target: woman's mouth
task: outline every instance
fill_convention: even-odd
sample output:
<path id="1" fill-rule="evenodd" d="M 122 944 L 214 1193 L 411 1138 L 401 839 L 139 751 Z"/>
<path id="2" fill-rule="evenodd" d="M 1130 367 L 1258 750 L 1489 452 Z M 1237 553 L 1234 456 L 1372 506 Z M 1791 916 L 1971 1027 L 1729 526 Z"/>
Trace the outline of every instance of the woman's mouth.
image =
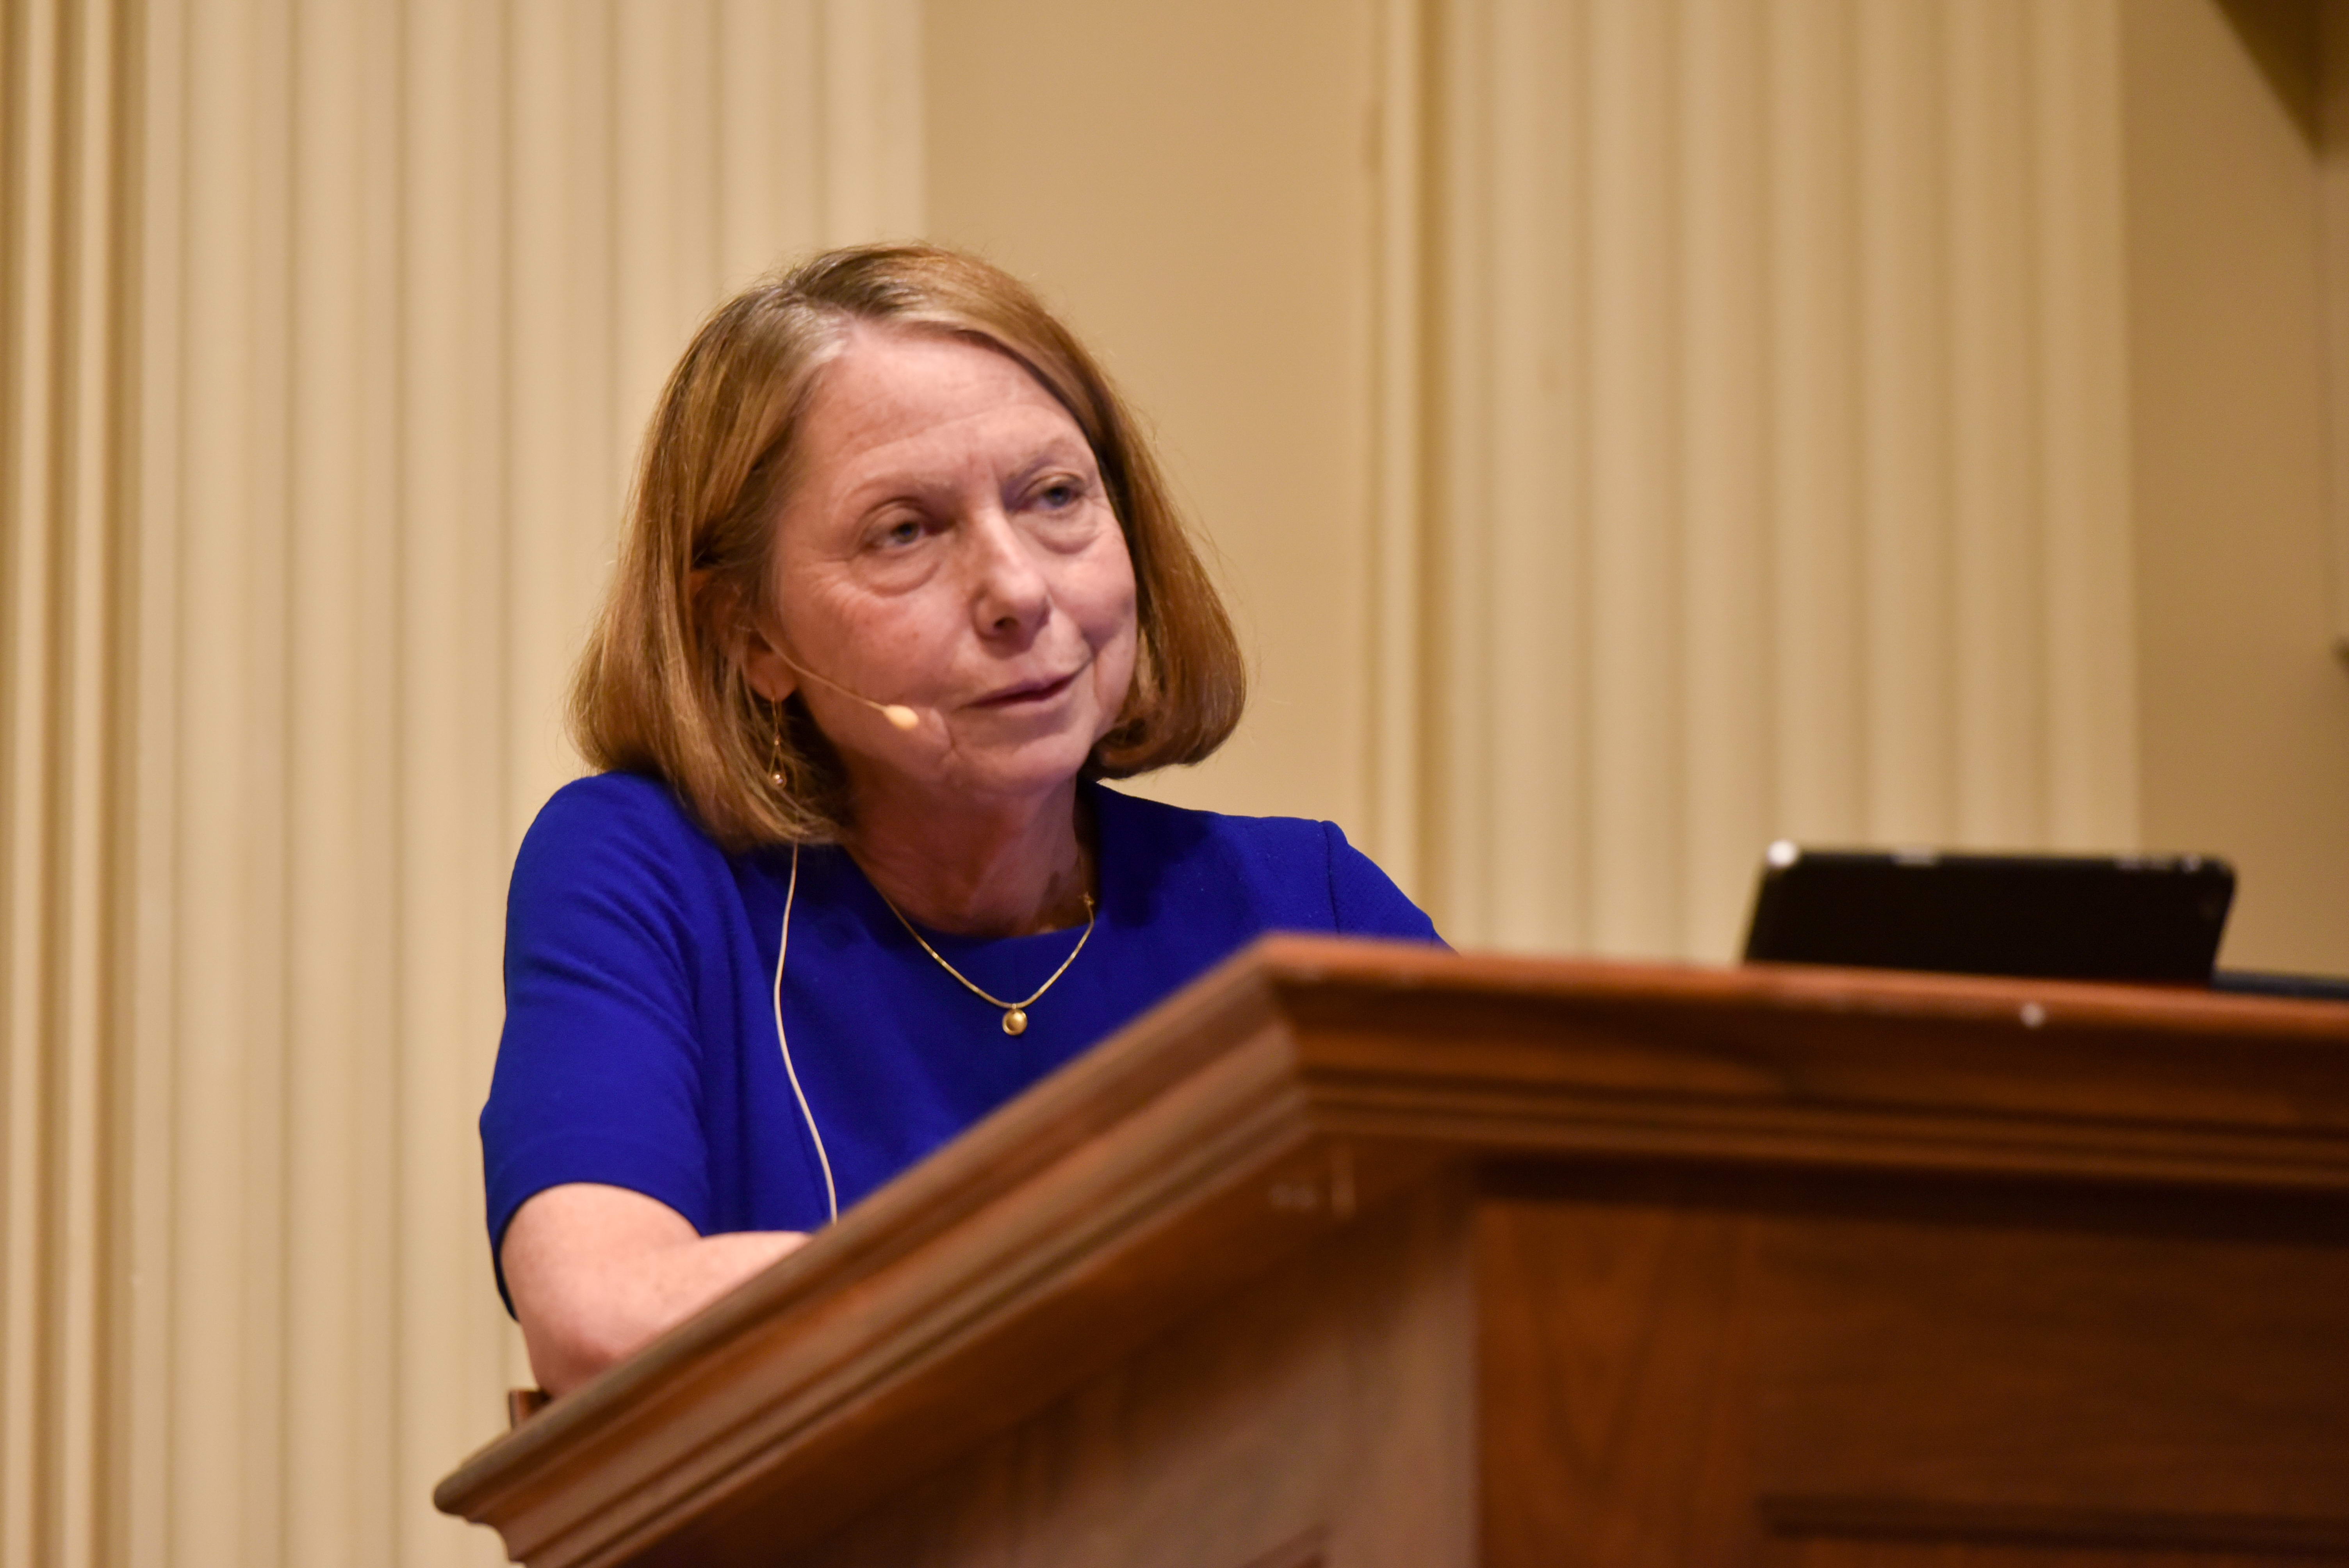
<path id="1" fill-rule="evenodd" d="M 978 700 L 973 706 L 1001 710 L 1040 705 L 1056 697 L 1068 689 L 1076 677 L 1076 672 L 1056 678 L 1025 682 L 1003 688 Z"/>

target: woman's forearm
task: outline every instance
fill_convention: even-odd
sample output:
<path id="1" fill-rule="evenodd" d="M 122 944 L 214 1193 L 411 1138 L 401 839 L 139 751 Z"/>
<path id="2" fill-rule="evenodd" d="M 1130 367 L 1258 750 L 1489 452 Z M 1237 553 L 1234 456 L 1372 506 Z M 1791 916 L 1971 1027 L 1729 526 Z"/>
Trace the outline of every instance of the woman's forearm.
<path id="1" fill-rule="evenodd" d="M 567 1392 L 625 1357 L 805 1243 L 800 1232 L 740 1233 L 703 1237 L 672 1210 L 646 1196 L 615 1188 L 579 1184 L 548 1190 L 526 1203 L 509 1227 L 502 1252 L 508 1284 L 540 1386 L 552 1395 Z"/>

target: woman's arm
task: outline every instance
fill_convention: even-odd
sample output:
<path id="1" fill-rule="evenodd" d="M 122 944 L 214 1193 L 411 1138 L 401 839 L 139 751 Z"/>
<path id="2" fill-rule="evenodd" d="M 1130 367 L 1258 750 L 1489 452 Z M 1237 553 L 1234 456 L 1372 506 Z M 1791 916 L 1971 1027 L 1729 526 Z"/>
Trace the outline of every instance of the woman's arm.
<path id="1" fill-rule="evenodd" d="M 571 1182 L 543 1190 L 522 1204 L 506 1230 L 499 1257 L 538 1383 L 548 1394 L 561 1394 L 586 1381 L 807 1241 L 803 1233 L 742 1233 L 703 1237 L 674 1208 L 623 1187 Z"/>

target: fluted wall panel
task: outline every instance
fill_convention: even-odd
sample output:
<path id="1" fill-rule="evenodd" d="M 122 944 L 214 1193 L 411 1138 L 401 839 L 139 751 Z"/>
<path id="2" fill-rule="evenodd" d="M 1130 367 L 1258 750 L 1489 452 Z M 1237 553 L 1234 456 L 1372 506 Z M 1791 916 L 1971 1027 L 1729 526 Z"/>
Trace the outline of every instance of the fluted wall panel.
<path id="1" fill-rule="evenodd" d="M 500 1560 L 495 1542 L 430 1512 L 430 1482 L 502 1422 L 502 1389 L 528 1378 L 488 1272 L 473 1125 L 497 1038 L 504 872 L 530 813 L 576 765 L 559 737 L 563 679 L 609 558 L 634 449 L 657 383 L 703 310 L 785 252 L 918 226 L 918 52 L 911 0 L 158 0 L 109 6 L 11 0 L 5 14 L 5 511 L 0 511 L 0 803 L 5 829 L 5 1316 L 0 1316 L 0 1561 L 52 1563 L 432 1563 Z"/>
<path id="2" fill-rule="evenodd" d="M 1428 406 L 1431 628 L 1426 696 L 1425 888 L 1455 940 L 1624 954 L 1725 956 L 1734 946 L 1758 856 L 1769 839 L 2123 848 L 2136 839 L 2116 11 L 2111 0 L 1444 0 L 1430 32 L 1431 277 L 1425 329 L 1437 370 Z"/>
<path id="3" fill-rule="evenodd" d="M 127 226 L 120 128 L 127 95 L 120 16 L 113 6 L 26 1 L 0 11 L 0 1563 L 88 1562 L 98 1548 L 109 1424 L 106 1326 L 120 1283 L 109 1272 L 108 1065 L 103 1048 L 119 1001 L 108 953 L 121 913 L 117 878 L 122 714 L 123 437 L 111 391 L 128 326 L 121 289 Z"/>

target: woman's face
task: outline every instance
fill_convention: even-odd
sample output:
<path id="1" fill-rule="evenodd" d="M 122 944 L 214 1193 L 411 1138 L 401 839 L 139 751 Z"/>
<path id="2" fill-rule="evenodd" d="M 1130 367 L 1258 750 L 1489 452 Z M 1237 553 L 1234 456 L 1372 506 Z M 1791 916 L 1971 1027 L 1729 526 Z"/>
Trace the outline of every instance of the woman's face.
<path id="1" fill-rule="evenodd" d="M 1132 680 L 1137 640 L 1135 584 L 1130 556 L 1089 445 L 1070 414 L 1016 361 L 978 345 L 936 335 L 859 325 L 820 380 L 802 430 L 801 476 L 777 522 L 774 643 L 801 665 L 865 696 L 915 708 L 920 724 L 903 733 L 874 710 L 796 673 L 755 643 L 749 674 L 771 696 L 796 688 L 848 769 L 852 789 L 947 789 L 962 796 L 1031 797 L 1066 785 L 1115 721 Z"/>

